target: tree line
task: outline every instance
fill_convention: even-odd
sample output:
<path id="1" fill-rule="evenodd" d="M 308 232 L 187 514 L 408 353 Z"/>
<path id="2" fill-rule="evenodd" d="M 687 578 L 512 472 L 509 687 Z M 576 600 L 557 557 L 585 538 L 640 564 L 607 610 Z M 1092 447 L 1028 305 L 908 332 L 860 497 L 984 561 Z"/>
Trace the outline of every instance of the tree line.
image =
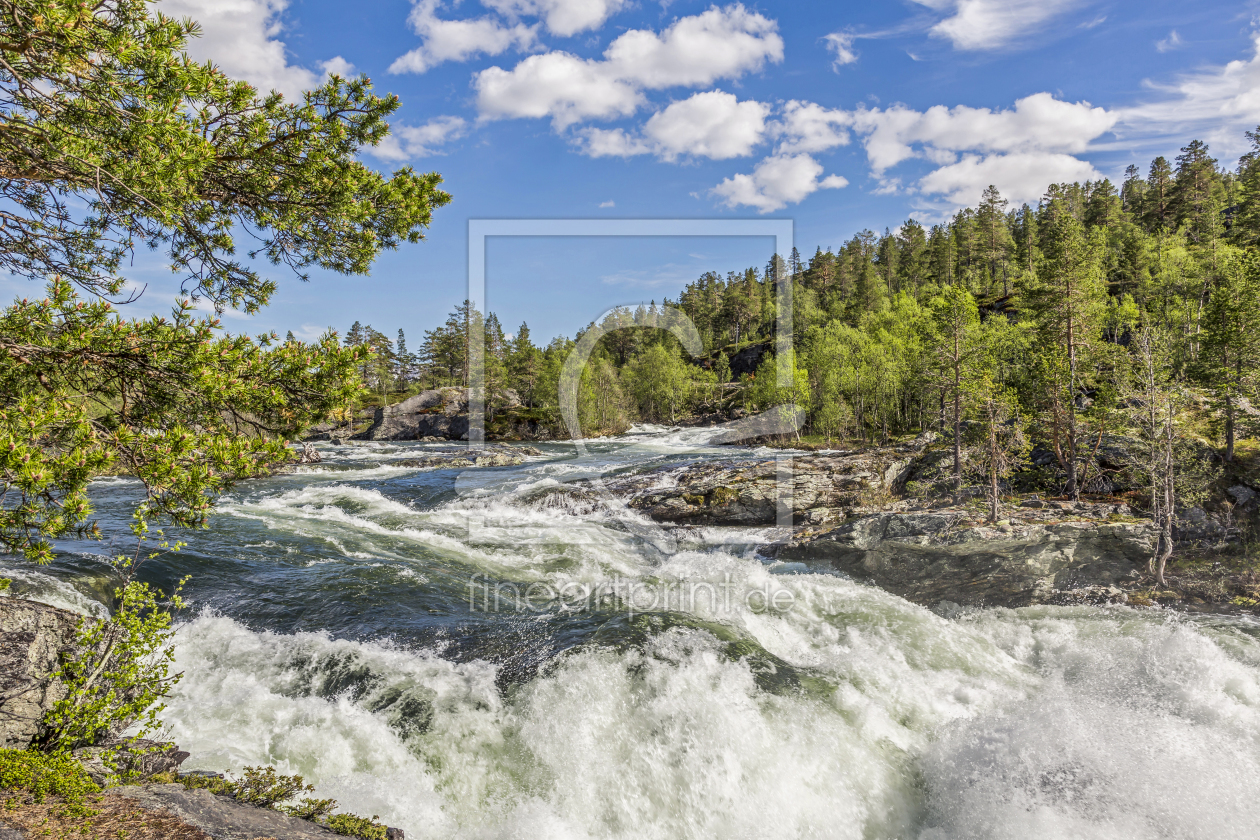
<path id="1" fill-rule="evenodd" d="M 1174 462 L 1167 452 L 1192 432 L 1216 441 L 1226 462 L 1234 460 L 1239 440 L 1256 432 L 1252 402 L 1260 360 L 1260 133 L 1246 133 L 1253 147 L 1232 171 L 1220 166 L 1200 140 L 1187 144 L 1173 162 L 1158 156 L 1144 173 L 1131 165 L 1119 189 L 1110 180 L 1050 185 L 1036 205 L 1011 206 L 994 186 L 985 190 L 980 203 L 930 227 L 910 219 L 894 230 L 859 232 L 837 249 L 819 248 L 806 260 L 795 250 L 742 272 L 706 273 L 660 306 L 682 309 L 697 327 L 705 353 L 691 359 L 672 335 L 654 328 L 657 305 L 615 309 L 587 328 L 605 332 L 581 379 L 580 408 L 587 433 L 616 430 L 633 421 L 671 422 L 692 413 L 742 406 L 752 411 L 791 401 L 806 409 L 806 432 L 828 439 L 878 443 L 925 429 L 939 429 L 952 440 L 955 484 L 970 470 L 996 488 L 1034 444 L 1053 453 L 1066 495 L 1075 499 L 1099 479 L 1087 457 L 1107 433 L 1144 434 L 1149 464 Z M 401 330 L 397 344 L 357 323 L 345 340 L 377 349 L 363 369 L 370 384 L 400 388 L 468 384 L 468 324 L 482 316 L 465 303 L 409 353 Z M 486 387 L 514 389 L 528 407 L 555 414 L 560 367 L 576 341 L 560 336 L 542 348 L 533 344 L 525 323 L 508 337 L 493 313 L 484 316 Z M 772 338 L 785 283 L 792 287 L 792 386 L 776 385 Z M 732 361 L 753 346 L 766 346 L 759 368 L 732 373 Z"/>

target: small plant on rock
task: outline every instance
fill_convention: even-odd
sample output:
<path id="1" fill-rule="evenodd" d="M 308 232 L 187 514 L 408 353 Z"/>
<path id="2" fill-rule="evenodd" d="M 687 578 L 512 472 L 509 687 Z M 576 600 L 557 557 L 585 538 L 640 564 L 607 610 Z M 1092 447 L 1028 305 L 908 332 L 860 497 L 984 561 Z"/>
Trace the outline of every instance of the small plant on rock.
<path id="1" fill-rule="evenodd" d="M 370 819 L 349 814 L 336 814 L 328 818 L 327 827 L 336 833 L 345 836 L 361 838 L 365 840 L 387 840 L 387 827 L 377 822 L 375 815 Z"/>

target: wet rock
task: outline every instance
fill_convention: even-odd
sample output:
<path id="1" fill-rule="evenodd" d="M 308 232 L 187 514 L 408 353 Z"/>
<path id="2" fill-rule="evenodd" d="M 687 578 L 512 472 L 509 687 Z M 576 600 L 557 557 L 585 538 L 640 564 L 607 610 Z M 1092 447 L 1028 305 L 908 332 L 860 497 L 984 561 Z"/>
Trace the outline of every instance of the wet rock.
<path id="1" fill-rule="evenodd" d="M 1126 604 L 1130 601 L 1126 592 L 1114 585 L 1092 585 L 1066 590 L 1055 591 L 1049 599 L 1049 603 L 1066 606 L 1081 605 L 1091 605 Z"/>
<path id="2" fill-rule="evenodd" d="M 974 524 L 965 510 L 884 513 L 855 517 L 828 531 L 805 535 L 782 548 L 778 559 L 831 567 L 857 579 L 863 579 L 914 602 L 930 606 L 944 600 L 965 606 L 1020 606 L 1053 602 L 1060 592 L 1129 580 L 1150 558 L 1156 531 L 1150 523 L 1107 522 L 1088 519 L 1044 523 L 1012 522 L 1007 530 Z"/>
<path id="3" fill-rule="evenodd" d="M 846 510 L 881 501 L 892 501 L 888 497 L 901 482 L 914 454 L 910 446 L 877 450 L 750 459 L 701 462 L 664 467 L 654 471 L 606 479 L 606 487 L 630 505 L 656 521 L 696 525 L 775 525 L 780 490 L 789 491 L 794 522 L 819 525 L 843 519 Z"/>
<path id="4" fill-rule="evenodd" d="M 527 446 L 498 446 L 479 449 L 462 448 L 454 451 L 428 454 L 422 457 L 396 460 L 388 463 L 392 466 L 424 468 L 459 469 L 481 467 L 515 466 L 524 462 L 526 458 L 543 454 L 540 450 Z"/>
<path id="5" fill-rule="evenodd" d="M 76 637 L 80 621 L 93 621 L 77 614 L 35 602 L 0 596 L 0 747 L 18 749 L 26 748 L 43 733 L 42 718 L 68 692 L 59 677 L 63 654 L 76 650 Z"/>

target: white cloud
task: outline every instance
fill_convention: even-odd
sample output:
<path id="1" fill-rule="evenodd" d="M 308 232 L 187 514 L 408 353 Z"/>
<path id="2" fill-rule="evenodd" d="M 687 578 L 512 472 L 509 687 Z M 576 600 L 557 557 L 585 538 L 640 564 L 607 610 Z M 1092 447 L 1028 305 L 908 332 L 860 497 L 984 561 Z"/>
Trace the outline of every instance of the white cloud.
<path id="1" fill-rule="evenodd" d="M 1155 45 L 1158 52 L 1163 53 L 1179 47 L 1183 43 L 1181 37 L 1176 30 L 1172 30 L 1167 38 L 1157 41 Z"/>
<path id="2" fill-rule="evenodd" d="M 374 156 L 385 160 L 398 161 L 423 157 L 438 153 L 434 147 L 442 145 L 465 135 L 467 130 L 467 121 L 457 116 L 440 116 L 420 126 L 392 125 L 390 134 L 375 147 L 366 150 Z"/>
<path id="3" fill-rule="evenodd" d="M 533 117 L 551 117 L 557 131 L 587 119 L 606 119 L 632 115 L 646 101 L 637 87 L 608 73 L 604 63 L 585 59 L 563 52 L 551 52 L 526 58 L 509 71 L 494 66 L 476 74 L 474 81 L 480 115 L 486 119 Z"/>
<path id="4" fill-rule="evenodd" d="M 356 70 L 355 65 L 340 56 L 337 56 L 332 59 L 318 63 L 326 78 L 333 75 L 337 75 L 348 79 L 355 75 Z"/>
<path id="5" fill-rule="evenodd" d="M 302 92 L 319 84 L 320 77 L 310 69 L 288 64 L 285 43 L 277 38 L 283 30 L 281 17 L 288 5 L 288 0 L 161 0 L 160 10 L 168 16 L 177 18 L 190 17 L 202 25 L 202 37 L 190 39 L 185 50 L 197 61 L 212 61 L 229 76 L 247 81 L 263 91 L 276 90 L 291 99 L 299 99 Z"/>
<path id="6" fill-rule="evenodd" d="M 737 174 L 725 180 L 710 191 L 712 195 L 721 199 L 727 207 L 751 206 L 761 213 L 771 212 L 800 201 L 820 189 L 845 187 L 849 181 L 835 174 L 819 179 L 824 167 L 807 154 L 792 155 L 776 155 L 762 159 L 750 174 Z"/>
<path id="7" fill-rule="evenodd" d="M 607 19 L 627 5 L 628 0 L 482 0 L 482 4 L 510 18 L 529 16 L 542 18 L 550 32 L 565 37 L 601 26 Z"/>
<path id="8" fill-rule="evenodd" d="M 536 27 L 518 23 L 507 25 L 489 16 L 470 19 L 452 20 L 437 18 L 437 12 L 442 0 L 413 0 L 413 7 L 408 19 L 413 30 L 424 39 L 421 45 L 396 59 L 389 67 L 389 73 L 422 73 L 445 61 L 464 61 L 478 54 L 498 55 L 512 48 L 531 49 L 536 42 Z"/>
<path id="9" fill-rule="evenodd" d="M 782 61 L 784 44 L 777 32 L 776 22 L 746 9 L 738 3 L 724 8 L 712 7 L 700 15 L 682 17 L 659 35 L 648 30 L 629 30 L 613 41 L 604 55 L 613 73 L 619 78 L 633 81 L 644 88 L 661 89 L 678 86 L 694 87 L 708 85 L 719 79 L 736 77 L 761 70 L 767 61 L 778 63 Z"/>
<path id="10" fill-rule="evenodd" d="M 995 184 L 1005 197 L 1016 203 L 1037 201 L 1051 183 L 1084 181 L 1103 177 L 1091 164 L 1067 154 L 1039 152 L 1024 152 L 984 156 L 969 154 L 956 163 L 937 169 L 919 181 L 918 188 L 924 195 L 938 195 L 953 205 L 976 205 L 985 187 Z"/>
<path id="11" fill-rule="evenodd" d="M 858 54 L 852 49 L 854 36 L 848 33 L 836 32 L 824 36 L 828 49 L 834 53 L 835 57 L 831 68 L 838 72 L 841 66 L 857 62 Z"/>
<path id="12" fill-rule="evenodd" d="M 651 117 L 644 126 L 644 133 L 653 143 L 658 155 L 667 160 L 673 160 L 682 155 L 701 156 L 719 160 L 749 155 L 761 141 L 766 129 L 765 120 L 770 110 L 769 106 L 755 100 L 739 101 L 734 95 L 719 91 L 707 91 L 674 103 Z"/>
<path id="13" fill-rule="evenodd" d="M 649 154 L 653 151 L 651 145 L 639 137 L 631 135 L 622 129 L 610 129 L 588 128 L 580 131 L 578 145 L 585 154 L 591 157 L 628 157 L 645 154 Z"/>
<path id="14" fill-rule="evenodd" d="M 611 200 L 601 202 L 598 206 L 600 209 L 613 208 L 615 207 L 615 201 Z"/>
<path id="15" fill-rule="evenodd" d="M 682 156 L 705 157 L 719 160 L 750 155 L 766 134 L 766 118 L 772 108 L 755 100 L 738 101 L 734 95 L 720 91 L 709 91 L 695 94 L 687 99 L 675 102 L 651 117 L 643 127 L 641 136 L 632 135 L 621 129 L 588 128 L 580 132 L 579 146 L 591 157 L 617 156 L 626 157 L 650 153 L 672 162 Z"/>
<path id="16" fill-rule="evenodd" d="M 939 161 L 953 152 L 971 151 L 994 152 L 1043 151 L 1078 153 L 1086 150 L 1090 142 L 1112 128 L 1118 120 L 1117 114 L 1085 102 L 1071 103 L 1058 100 L 1048 93 L 1038 93 L 1016 101 L 1014 109 L 1001 111 L 965 106 L 934 106 L 921 113 L 900 105 L 882 109 L 859 110 L 853 113 L 854 129 L 865 136 L 864 143 L 871 166 L 878 173 L 909 158 L 921 155 Z"/>
<path id="17" fill-rule="evenodd" d="M 955 48 L 962 50 L 987 50 L 1003 48 L 1026 34 L 1031 34 L 1046 22 L 1080 4 L 1081 0 L 914 0 L 936 11 L 952 13 L 931 28 L 931 34 L 950 40 Z"/>
<path id="18" fill-rule="evenodd" d="M 761 69 L 767 61 L 782 62 L 783 44 L 776 23 L 737 4 L 679 19 L 660 34 L 646 30 L 628 30 L 609 45 L 601 60 L 585 59 L 560 51 L 527 57 L 509 71 L 495 66 L 478 73 L 473 79 L 482 118 L 551 117 L 557 130 L 587 119 L 605 119 L 633 114 L 645 101 L 642 90 L 704 86 L 724 78 L 735 78 Z"/>
<path id="19" fill-rule="evenodd" d="M 1209 66 L 1178 76 L 1174 82 L 1165 84 L 1147 81 L 1147 87 L 1164 95 L 1162 99 L 1116 110 L 1121 128 L 1139 136 L 1184 138 L 1187 133 L 1196 132 L 1220 151 L 1234 152 L 1243 150 L 1245 142 L 1241 135 L 1243 129 L 1254 128 L 1260 121 L 1260 32 L 1252 35 L 1254 52 L 1249 59 L 1232 61 L 1222 66 Z"/>
<path id="20" fill-rule="evenodd" d="M 779 152 L 821 152 L 850 142 L 849 128 L 854 122 L 852 113 L 838 109 L 829 109 L 808 101 L 790 100 L 783 106 L 782 119 L 773 125 L 773 132 L 780 139 Z"/>

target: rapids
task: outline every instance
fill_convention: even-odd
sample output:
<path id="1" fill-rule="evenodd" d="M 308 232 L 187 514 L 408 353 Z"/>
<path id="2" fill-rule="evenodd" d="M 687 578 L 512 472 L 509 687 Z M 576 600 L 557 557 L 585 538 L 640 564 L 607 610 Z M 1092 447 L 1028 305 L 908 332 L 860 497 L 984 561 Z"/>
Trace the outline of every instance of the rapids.
<path id="1" fill-rule="evenodd" d="M 578 461 L 571 445 L 551 444 L 522 466 L 465 472 L 395 468 L 390 461 L 439 444 L 321 445 L 324 463 L 244 486 L 220 501 L 210 529 L 183 536 L 190 546 L 145 568 L 148 579 L 166 587 L 186 573 L 193 608 L 177 627 L 177 667 L 185 673 L 164 713 L 171 737 L 193 754 L 185 769 L 234 770 L 261 763 L 302 774 L 346 809 L 404 828 L 408 838 L 916 838 L 1213 838 L 1253 836 L 1260 821 L 1260 623 L 1245 617 L 1194 617 L 1120 607 L 996 609 L 938 614 L 868 586 L 765 559 L 758 550 L 779 536 L 774 529 L 690 529 L 677 532 L 678 552 L 662 553 L 619 513 L 590 510 L 547 490 L 583 477 L 695 458 L 731 457 L 733 449 L 706 445 L 705 431 L 640 427 L 625 437 L 588 442 L 590 457 Z M 100 610 L 73 582 L 99 561 L 100 545 L 66 543 L 57 565 L 25 581 L 43 600 L 82 611 Z M 111 479 L 93 487 L 104 528 L 122 545 L 135 484 Z"/>

